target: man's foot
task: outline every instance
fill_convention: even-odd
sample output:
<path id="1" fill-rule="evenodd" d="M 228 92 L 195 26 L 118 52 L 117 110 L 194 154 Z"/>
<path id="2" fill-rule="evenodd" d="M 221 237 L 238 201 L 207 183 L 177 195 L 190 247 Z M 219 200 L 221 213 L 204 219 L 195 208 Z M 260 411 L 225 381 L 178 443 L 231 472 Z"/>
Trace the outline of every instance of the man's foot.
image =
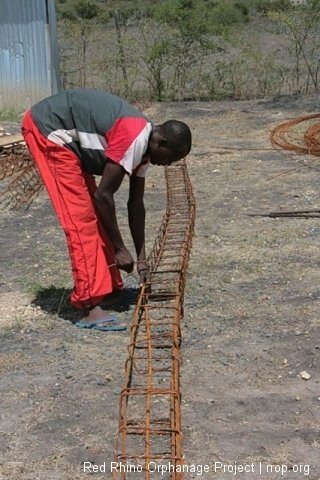
<path id="1" fill-rule="evenodd" d="M 118 308 L 127 307 L 135 303 L 138 295 L 138 290 L 132 288 L 130 289 L 115 290 L 111 293 L 106 295 L 105 296 L 100 303 L 101 307 L 106 308 Z"/>
<path id="2" fill-rule="evenodd" d="M 128 326 L 119 323 L 115 315 L 111 315 L 104 311 L 100 306 L 97 306 L 92 309 L 76 323 L 77 328 L 78 327 L 92 329 L 102 330 L 106 331 L 125 330 Z"/>
<path id="3" fill-rule="evenodd" d="M 85 323 L 90 323 L 98 321 L 104 319 L 106 319 L 111 316 L 103 310 L 99 305 L 98 305 L 93 308 L 88 311 L 89 310 L 84 309 L 83 313 L 87 313 L 87 315 L 83 315 L 81 319 L 78 321 Z"/>

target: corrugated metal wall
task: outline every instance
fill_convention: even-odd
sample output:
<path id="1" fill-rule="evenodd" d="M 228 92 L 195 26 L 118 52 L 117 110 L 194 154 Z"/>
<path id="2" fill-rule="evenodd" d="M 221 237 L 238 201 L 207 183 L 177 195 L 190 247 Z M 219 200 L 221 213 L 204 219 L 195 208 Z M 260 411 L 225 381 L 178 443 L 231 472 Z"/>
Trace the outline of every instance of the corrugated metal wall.
<path id="1" fill-rule="evenodd" d="M 54 0 L 0 0 L 0 109 L 12 107 L 20 111 L 27 109 L 38 100 L 57 92 L 60 88 L 59 64 Z"/>

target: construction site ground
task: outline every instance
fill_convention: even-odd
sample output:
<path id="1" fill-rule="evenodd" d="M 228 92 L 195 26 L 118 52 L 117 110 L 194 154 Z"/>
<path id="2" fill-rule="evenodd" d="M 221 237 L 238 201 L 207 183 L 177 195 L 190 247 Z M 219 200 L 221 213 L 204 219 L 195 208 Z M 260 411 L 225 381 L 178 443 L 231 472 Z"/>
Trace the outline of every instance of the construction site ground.
<path id="1" fill-rule="evenodd" d="M 280 211 L 320 209 L 320 159 L 274 150 L 269 141 L 270 130 L 281 123 L 301 115 L 320 112 L 320 98 L 315 96 L 295 96 L 256 101 L 222 102 L 199 102 L 151 105 L 144 112 L 157 123 L 173 117 L 186 121 L 193 131 L 193 149 L 188 158 L 188 169 L 197 203 L 195 233 L 187 277 L 182 325 L 182 363 L 181 372 L 183 449 L 186 465 L 191 467 L 184 479 L 225 480 L 233 478 L 247 480 L 281 480 L 320 479 L 320 377 L 319 366 L 320 344 L 320 218 L 274 218 L 252 215 Z M 0 264 L 1 271 L 0 318 L 0 419 L 0 480 L 50 480 L 111 479 L 110 471 L 118 425 L 119 396 L 123 385 L 129 333 L 88 331 L 74 327 L 75 312 L 67 302 L 72 282 L 65 240 L 46 194 L 44 190 L 30 205 L 13 212 L 6 209 L 1 213 Z M 166 206 L 164 172 L 161 167 L 150 167 L 146 183 L 147 243 L 150 252 Z M 127 180 L 117 194 L 119 223 L 128 245 L 132 247 L 126 220 Z M 134 306 L 116 314 L 130 325 Z M 137 273 L 124 277 L 125 287 L 137 287 Z M 84 471 L 84 461 L 99 466 L 99 472 Z M 151 478 L 164 478 L 161 473 Z"/>

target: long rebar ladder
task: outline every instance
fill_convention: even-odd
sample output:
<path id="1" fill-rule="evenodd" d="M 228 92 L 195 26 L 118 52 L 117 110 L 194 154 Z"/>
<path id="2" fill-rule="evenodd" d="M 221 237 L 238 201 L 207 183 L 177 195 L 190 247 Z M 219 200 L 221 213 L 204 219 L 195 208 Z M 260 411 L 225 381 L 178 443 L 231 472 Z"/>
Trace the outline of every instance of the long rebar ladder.
<path id="1" fill-rule="evenodd" d="M 167 207 L 149 259 L 151 274 L 151 283 L 143 285 L 134 311 L 125 370 L 124 386 L 120 396 L 119 421 L 114 460 L 111 471 L 113 479 L 123 479 L 156 478 L 178 480 L 183 479 L 180 373 L 181 355 L 180 348 L 181 338 L 180 321 L 183 316 L 184 290 L 188 263 L 195 223 L 195 201 L 185 159 L 171 167 L 166 167 Z"/>

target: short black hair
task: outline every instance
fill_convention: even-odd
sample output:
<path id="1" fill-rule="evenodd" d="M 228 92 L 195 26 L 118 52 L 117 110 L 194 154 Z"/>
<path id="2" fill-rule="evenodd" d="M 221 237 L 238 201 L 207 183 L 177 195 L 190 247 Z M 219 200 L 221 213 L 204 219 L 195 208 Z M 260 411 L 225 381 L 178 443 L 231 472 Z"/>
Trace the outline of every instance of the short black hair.
<path id="1" fill-rule="evenodd" d="M 175 120 L 168 120 L 161 125 L 161 129 L 165 138 L 166 138 L 169 147 L 175 150 L 179 149 L 184 146 L 187 147 L 189 153 L 191 149 L 192 141 L 192 136 L 191 131 L 188 125 L 181 121 Z"/>

